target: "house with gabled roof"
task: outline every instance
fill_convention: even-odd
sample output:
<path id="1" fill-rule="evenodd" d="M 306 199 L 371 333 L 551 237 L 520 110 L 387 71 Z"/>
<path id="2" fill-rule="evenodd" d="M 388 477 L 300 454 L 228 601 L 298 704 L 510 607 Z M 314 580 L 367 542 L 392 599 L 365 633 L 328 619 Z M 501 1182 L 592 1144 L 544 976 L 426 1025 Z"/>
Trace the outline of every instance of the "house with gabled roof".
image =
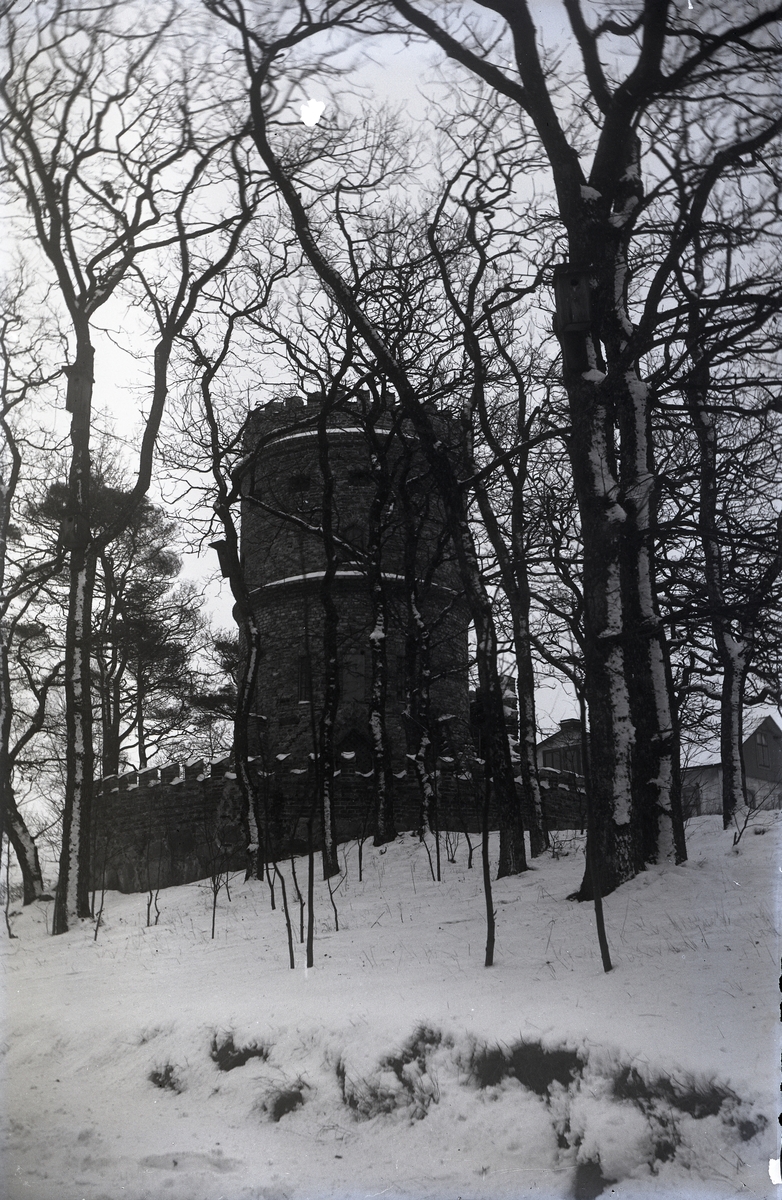
<path id="1" fill-rule="evenodd" d="M 782 809 L 782 730 L 772 716 L 757 717 L 744 728 L 748 731 L 743 743 L 748 807 L 760 809 Z M 704 761 L 691 763 L 683 768 L 682 777 L 685 816 L 722 813 L 722 767 L 719 756 L 704 756 Z"/>
<path id="2" fill-rule="evenodd" d="M 772 716 L 764 716 L 747 723 L 743 748 L 748 802 L 749 808 L 782 809 L 782 730 Z M 722 814 L 722 768 L 717 747 L 715 754 L 705 750 L 692 757 L 682 771 L 682 797 L 685 817 L 709 814 Z M 571 718 L 562 721 L 556 732 L 537 744 L 538 768 L 581 774 L 581 722 Z"/>

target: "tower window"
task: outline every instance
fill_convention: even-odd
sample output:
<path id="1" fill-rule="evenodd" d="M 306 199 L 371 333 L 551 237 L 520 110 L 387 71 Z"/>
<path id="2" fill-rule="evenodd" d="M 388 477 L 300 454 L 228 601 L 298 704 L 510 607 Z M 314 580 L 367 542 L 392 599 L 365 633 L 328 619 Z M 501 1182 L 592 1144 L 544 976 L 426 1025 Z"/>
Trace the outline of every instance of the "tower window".
<path id="1" fill-rule="evenodd" d="M 289 491 L 296 494 L 300 494 L 310 490 L 311 482 L 310 474 L 304 473 L 297 473 L 290 477 L 288 483 Z"/>
<path id="2" fill-rule="evenodd" d="M 760 767 L 770 767 L 770 756 L 769 752 L 768 739 L 765 731 L 759 730 L 756 734 L 756 740 L 758 763 Z"/>

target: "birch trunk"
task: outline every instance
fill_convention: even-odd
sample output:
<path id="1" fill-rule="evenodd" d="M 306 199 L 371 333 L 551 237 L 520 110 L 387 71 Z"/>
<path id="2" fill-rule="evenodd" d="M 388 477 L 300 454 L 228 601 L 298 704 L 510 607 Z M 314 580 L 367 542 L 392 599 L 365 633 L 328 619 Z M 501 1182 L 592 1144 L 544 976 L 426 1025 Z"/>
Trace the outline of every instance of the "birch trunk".
<path id="1" fill-rule="evenodd" d="M 116 626 L 116 586 L 111 560 L 102 552 L 99 557 L 103 586 L 103 599 L 101 611 L 93 638 L 92 657 L 98 680 L 97 684 L 101 713 L 101 773 L 104 778 L 119 773 L 120 753 L 121 695 L 121 672 L 115 634 Z"/>
<path id="2" fill-rule="evenodd" d="M 627 251 L 634 215 L 643 196 L 640 163 L 640 142 L 634 133 L 627 132 L 624 148 L 624 171 L 614 183 L 613 212 L 600 231 L 603 250 L 596 261 L 603 263 L 602 294 L 605 308 L 601 323 L 609 373 L 605 385 L 616 413 L 620 444 L 621 499 L 625 516 L 620 536 L 621 580 L 624 607 L 626 676 L 635 733 L 632 757 L 633 820 L 638 868 L 657 859 L 660 852 L 672 855 L 678 863 L 686 859 L 677 734 L 669 656 L 656 598 L 655 577 L 656 488 L 651 428 L 650 387 L 640 378 L 632 344 L 634 329 L 628 308 L 627 285 L 629 270 Z"/>

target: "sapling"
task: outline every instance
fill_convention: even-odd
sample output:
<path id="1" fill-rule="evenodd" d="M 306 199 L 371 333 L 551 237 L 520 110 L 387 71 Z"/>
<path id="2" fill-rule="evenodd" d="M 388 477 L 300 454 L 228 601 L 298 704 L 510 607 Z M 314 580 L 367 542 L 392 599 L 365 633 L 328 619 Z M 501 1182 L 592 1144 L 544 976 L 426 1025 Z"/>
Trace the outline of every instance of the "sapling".
<path id="1" fill-rule="evenodd" d="M 210 877 L 210 881 L 212 893 L 212 909 L 211 932 L 211 940 L 214 940 L 215 935 L 216 913 L 218 896 L 222 886 L 222 873 L 219 871 L 213 871 Z"/>
<path id="2" fill-rule="evenodd" d="M 158 902 L 159 888 L 154 890 L 150 888 L 148 892 L 146 916 L 146 923 L 148 928 L 152 924 L 151 917 L 151 910 L 154 903 L 155 915 L 154 925 L 157 926 L 159 921 L 160 913 Z"/>
<path id="3" fill-rule="evenodd" d="M 154 904 L 155 916 L 154 925 L 157 926 L 159 921 L 160 913 L 158 902 L 160 887 L 161 863 L 161 857 L 158 853 L 156 886 L 153 890 L 150 880 L 150 839 L 148 839 L 147 848 L 147 865 L 148 891 L 146 915 L 146 923 L 149 928 L 151 924 L 151 911 Z"/>
<path id="4" fill-rule="evenodd" d="M 104 832 L 103 841 L 103 851 L 101 871 L 101 878 L 105 880 L 105 873 L 106 863 L 110 841 L 110 833 L 107 827 Z M 89 918 L 95 919 L 95 912 L 96 888 L 93 888 L 91 893 Z"/>
<path id="5" fill-rule="evenodd" d="M 105 900 L 105 890 L 106 853 L 104 847 L 104 854 L 101 869 L 101 891 L 100 906 L 95 920 L 94 937 L 93 941 L 97 941 L 98 933 L 102 922 Z M 92 910 L 91 915 L 94 915 L 95 893 L 93 889 L 92 902 Z M 108 845 L 108 836 L 106 843 Z"/>
<path id="6" fill-rule="evenodd" d="M 432 832 L 434 833 L 435 841 L 436 877 L 436 882 L 441 882 L 441 862 L 439 821 L 438 804 L 437 781 L 438 772 L 436 769 L 433 773 L 434 780 L 433 795 L 432 797 L 433 801 L 431 814 L 432 822 Z"/>
<path id="7" fill-rule="evenodd" d="M 214 837 L 211 829 L 206 826 L 205 830 L 207 843 L 211 849 L 209 882 L 212 893 L 212 908 L 211 939 L 214 940 L 215 932 L 217 903 L 220 891 L 224 888 L 230 903 L 230 896 L 228 868 L 224 849 Z"/>
<path id="8" fill-rule="evenodd" d="M 307 967 L 311 968 L 314 964 L 314 846 L 313 827 L 314 811 L 310 811 L 307 827 L 308 841 L 307 923 L 306 960 Z"/>
<path id="9" fill-rule="evenodd" d="M 732 846 L 736 847 L 739 843 L 748 826 L 753 824 L 758 815 L 763 811 L 769 797 L 767 796 L 752 808 L 748 804 L 743 811 L 743 818 L 740 823 L 738 810 L 734 808 L 733 815 L 734 829 Z"/>
<path id="10" fill-rule="evenodd" d="M 276 877 L 275 873 L 272 871 L 266 871 L 266 880 L 269 888 L 270 898 L 270 906 L 272 911 L 276 911 L 275 883 Z"/>
<path id="11" fill-rule="evenodd" d="M 485 967 L 493 966 L 495 941 L 495 913 L 493 906 L 489 849 L 489 807 L 491 791 L 491 771 L 488 759 L 484 768 L 484 790 L 482 810 L 482 863 L 486 913 L 487 935 L 485 957 Z"/>
<path id="12" fill-rule="evenodd" d="M 426 852 L 429 863 L 430 870 L 433 881 L 437 881 L 437 876 L 429 847 L 425 837 L 425 832 L 422 830 L 420 837 L 421 842 L 423 845 Z"/>
<path id="13" fill-rule="evenodd" d="M 330 877 L 327 881 L 330 899 L 335 918 L 335 932 L 339 932 L 339 925 L 338 912 L 334 898 L 335 893 L 343 883 L 345 878 L 344 875 L 334 889 L 332 888 L 331 879 Z"/>
<path id="14" fill-rule="evenodd" d="M 292 851 L 290 858 L 292 875 L 296 896 L 299 908 L 300 943 L 303 944 L 305 939 L 304 928 L 304 923 L 305 901 L 298 884 L 295 863 L 295 857 Z"/>
<path id="15" fill-rule="evenodd" d="M 276 862 L 273 862 L 273 873 L 275 879 L 279 878 L 280 882 L 283 909 L 285 918 L 288 944 L 290 968 L 295 970 L 295 963 L 292 926 L 287 899 L 287 895 L 284 877 L 280 871 Z M 267 876 L 271 873 L 267 871 Z"/>
<path id="16" fill-rule="evenodd" d="M 102 917 L 104 909 L 105 897 L 105 875 L 102 875 L 102 882 L 100 906 L 95 920 L 94 937 L 93 941 L 97 941 L 98 934 L 102 921 Z"/>

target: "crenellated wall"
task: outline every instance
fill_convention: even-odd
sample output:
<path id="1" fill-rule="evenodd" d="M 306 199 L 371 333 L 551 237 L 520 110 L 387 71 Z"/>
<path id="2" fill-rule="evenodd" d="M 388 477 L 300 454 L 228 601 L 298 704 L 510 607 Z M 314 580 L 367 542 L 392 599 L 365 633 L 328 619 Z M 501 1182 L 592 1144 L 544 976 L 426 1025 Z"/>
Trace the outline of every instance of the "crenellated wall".
<path id="1" fill-rule="evenodd" d="M 134 892 L 193 882 L 225 869 L 241 870 L 245 864 L 240 792 L 228 758 L 209 764 L 199 762 L 108 777 L 96 784 L 93 808 L 92 887 Z M 275 759 L 266 772 L 258 760 L 253 764 L 265 814 L 265 847 L 268 860 L 307 850 L 307 817 L 312 813 L 313 777 L 306 760 L 295 766 L 288 755 Z M 481 766 L 475 763 L 472 773 L 458 771 L 449 760 L 439 760 L 437 775 L 437 824 L 441 831 L 477 834 L 481 828 L 481 806 L 484 787 Z M 371 834 L 375 798 L 372 777 L 355 772 L 347 762 L 336 778 L 337 829 L 340 841 Z M 549 829 L 584 829 L 585 801 L 582 779 L 544 769 L 541 779 Z M 395 821 L 398 830 L 415 830 L 420 824 L 420 792 L 411 771 L 395 775 Z M 320 833 L 316 814 L 313 820 L 313 841 L 320 848 Z M 496 828 L 496 815 L 491 808 L 490 826 Z"/>

